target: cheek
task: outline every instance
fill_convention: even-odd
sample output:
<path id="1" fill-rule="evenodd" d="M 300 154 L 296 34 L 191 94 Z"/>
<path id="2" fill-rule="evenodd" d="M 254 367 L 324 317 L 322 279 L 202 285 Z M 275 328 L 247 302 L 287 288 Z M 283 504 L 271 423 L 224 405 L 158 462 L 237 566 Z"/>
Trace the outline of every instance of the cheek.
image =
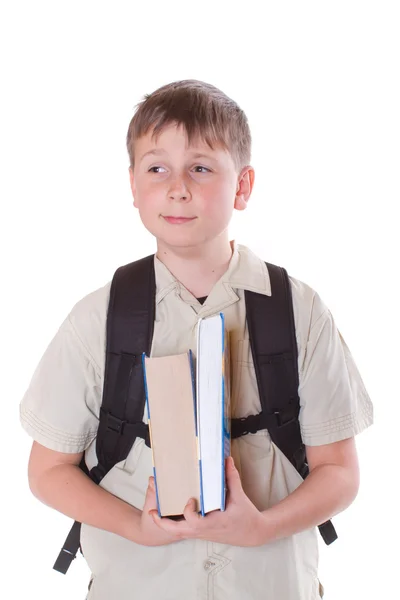
<path id="1" fill-rule="evenodd" d="M 234 207 L 234 194 L 230 193 L 231 192 L 222 186 L 213 190 L 208 194 L 203 205 L 203 215 L 210 219 L 220 222 L 230 218 Z"/>
<path id="2" fill-rule="evenodd" d="M 158 219 L 160 211 L 153 205 L 146 201 L 139 204 L 139 211 L 140 217 L 143 223 L 150 225 L 155 223 Z"/>
<path id="3" fill-rule="evenodd" d="M 151 216 L 159 212 L 160 204 L 160 193 L 150 189 L 147 186 L 146 188 L 142 186 L 137 189 L 135 200 L 136 205 L 139 210 L 140 214 L 144 216 Z"/>

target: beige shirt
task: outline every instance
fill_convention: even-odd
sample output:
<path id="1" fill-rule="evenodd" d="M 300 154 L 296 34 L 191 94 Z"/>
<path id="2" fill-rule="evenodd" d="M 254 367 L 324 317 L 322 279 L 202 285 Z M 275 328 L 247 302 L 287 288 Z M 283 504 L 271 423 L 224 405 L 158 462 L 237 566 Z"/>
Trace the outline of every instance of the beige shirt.
<path id="1" fill-rule="evenodd" d="M 81 538 L 83 551 L 94 578 L 88 598 L 92 600 L 132 600 L 229 600 L 314 600 L 318 598 L 318 529 L 314 528 L 260 547 L 245 548 L 198 540 L 186 540 L 162 547 L 145 547 L 103 530 L 83 524 Z M 110 287 L 110 283 L 85 297 L 75 305 L 50 344 L 39 364 L 21 404 L 21 421 L 24 428 L 37 442 L 56 451 L 76 453 L 85 450 L 88 467 L 96 465 L 95 443 L 102 392 L 104 370 L 106 318 Z M 305 445 L 323 445 L 357 435 L 373 422 L 372 405 L 351 355 L 328 310 L 314 289 L 291 277 L 298 355 L 301 435 Z M 151 355 L 159 356 L 196 350 L 196 327 L 198 319 L 223 311 L 231 339 L 232 367 L 232 417 L 243 417 L 261 411 L 245 316 L 244 289 L 271 296 L 269 275 L 265 263 L 245 247 L 235 244 L 228 270 L 215 285 L 203 306 L 155 257 L 156 285 L 156 321 Z M 244 491 L 259 510 L 266 510 L 295 490 L 302 482 L 301 476 L 271 440 L 267 429 L 232 440 L 232 453 L 240 473 Z M 152 473 L 151 450 L 138 438 L 127 459 L 114 467 L 100 483 L 103 488 L 142 510 L 149 477 Z"/>

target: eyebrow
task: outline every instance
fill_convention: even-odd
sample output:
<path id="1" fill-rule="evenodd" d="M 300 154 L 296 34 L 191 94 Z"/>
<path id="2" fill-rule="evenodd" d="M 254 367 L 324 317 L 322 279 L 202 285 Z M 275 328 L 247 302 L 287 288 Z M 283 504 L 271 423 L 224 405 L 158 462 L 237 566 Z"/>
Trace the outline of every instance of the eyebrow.
<path id="1" fill-rule="evenodd" d="M 154 149 L 147 152 L 141 157 L 140 162 L 142 162 L 145 157 L 151 155 L 155 155 L 155 156 L 159 155 L 166 154 L 166 151 L 163 149 Z M 201 158 L 205 158 L 213 161 L 217 160 L 211 156 L 207 154 L 201 153 L 195 153 L 191 156 L 195 159 Z"/>

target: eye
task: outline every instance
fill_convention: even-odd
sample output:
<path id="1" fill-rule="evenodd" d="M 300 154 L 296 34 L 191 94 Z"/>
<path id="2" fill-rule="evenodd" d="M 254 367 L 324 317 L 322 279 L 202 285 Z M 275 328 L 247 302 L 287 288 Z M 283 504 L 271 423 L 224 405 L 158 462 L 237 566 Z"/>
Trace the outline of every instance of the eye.
<path id="1" fill-rule="evenodd" d="M 148 172 L 150 172 L 158 174 L 160 172 L 155 170 L 159 169 L 163 169 L 163 167 L 159 166 L 154 166 L 150 168 L 149 167 Z M 210 173 L 211 171 L 211 170 L 205 167 L 198 165 L 193 168 L 195 169 L 203 169 L 203 173 L 205 172 Z M 198 170 L 197 172 L 199 172 Z"/>
<path id="2" fill-rule="evenodd" d="M 211 172 L 211 170 L 205 167 L 199 165 L 194 168 L 196 169 L 203 169 L 207 172 Z"/>

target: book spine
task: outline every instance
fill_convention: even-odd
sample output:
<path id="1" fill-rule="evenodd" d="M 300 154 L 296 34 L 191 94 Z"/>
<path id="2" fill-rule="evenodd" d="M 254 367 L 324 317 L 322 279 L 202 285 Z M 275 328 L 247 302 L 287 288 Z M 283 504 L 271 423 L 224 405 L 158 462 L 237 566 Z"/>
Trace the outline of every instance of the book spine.
<path id="1" fill-rule="evenodd" d="M 230 437 L 229 404 L 230 400 L 229 396 L 230 392 L 230 387 L 227 381 L 227 377 L 229 377 L 229 365 L 227 365 L 229 358 L 228 336 L 225 327 L 225 318 L 223 313 L 220 313 L 221 318 L 222 338 L 222 391 L 221 414 L 222 439 L 221 450 L 222 455 L 221 458 L 222 477 L 221 496 L 221 511 L 224 511 L 226 506 L 226 470 L 225 468 L 226 460 L 230 455 Z"/>
<path id="2" fill-rule="evenodd" d="M 190 368 L 192 379 L 193 400 L 194 408 L 195 429 L 196 441 L 196 446 L 198 461 L 199 472 L 200 486 L 200 511 L 203 517 L 204 515 L 204 503 L 203 488 L 202 467 L 200 454 L 200 450 L 198 430 L 198 411 L 196 389 L 196 379 L 193 358 L 193 354 L 190 349 L 188 353 L 189 357 Z"/>
<path id="3" fill-rule="evenodd" d="M 199 467 L 200 491 L 200 512 L 203 517 L 205 516 L 204 501 L 203 475 L 201 455 L 201 446 L 199 440 L 199 430 L 198 425 L 200 416 L 200 412 L 199 399 L 197 392 L 197 387 L 195 387 L 196 409 L 196 438 Z M 197 358 L 196 375 L 197 385 L 199 380 L 199 362 L 198 360 L 200 348 L 200 330 L 201 326 L 202 318 L 200 318 L 197 325 Z"/>
<path id="4" fill-rule="evenodd" d="M 148 391 L 146 373 L 146 367 L 145 365 L 146 355 L 144 352 L 142 355 L 142 363 L 144 379 L 145 396 L 148 419 L 149 434 L 150 440 L 152 461 L 154 481 L 155 483 L 156 498 L 158 514 L 161 518 L 161 511 L 160 506 L 158 489 L 156 471 L 154 457 L 153 449 L 154 447 L 152 439 L 151 420 L 150 413 L 150 409 L 148 397 Z"/>
<path id="5" fill-rule="evenodd" d="M 225 325 L 224 314 L 220 312 L 221 322 L 222 344 L 222 354 L 221 359 L 222 365 L 221 374 L 222 372 L 221 382 L 222 386 L 221 395 L 222 400 L 221 403 L 221 417 L 222 439 L 221 450 L 222 454 L 221 459 L 221 483 L 222 481 L 221 490 L 221 504 L 220 508 L 223 512 L 225 509 L 226 492 L 225 477 L 226 477 L 225 470 L 225 446 L 224 442 L 225 438 L 224 432 L 225 426 L 224 427 L 225 415 L 225 359 L 224 361 L 225 353 Z"/>

